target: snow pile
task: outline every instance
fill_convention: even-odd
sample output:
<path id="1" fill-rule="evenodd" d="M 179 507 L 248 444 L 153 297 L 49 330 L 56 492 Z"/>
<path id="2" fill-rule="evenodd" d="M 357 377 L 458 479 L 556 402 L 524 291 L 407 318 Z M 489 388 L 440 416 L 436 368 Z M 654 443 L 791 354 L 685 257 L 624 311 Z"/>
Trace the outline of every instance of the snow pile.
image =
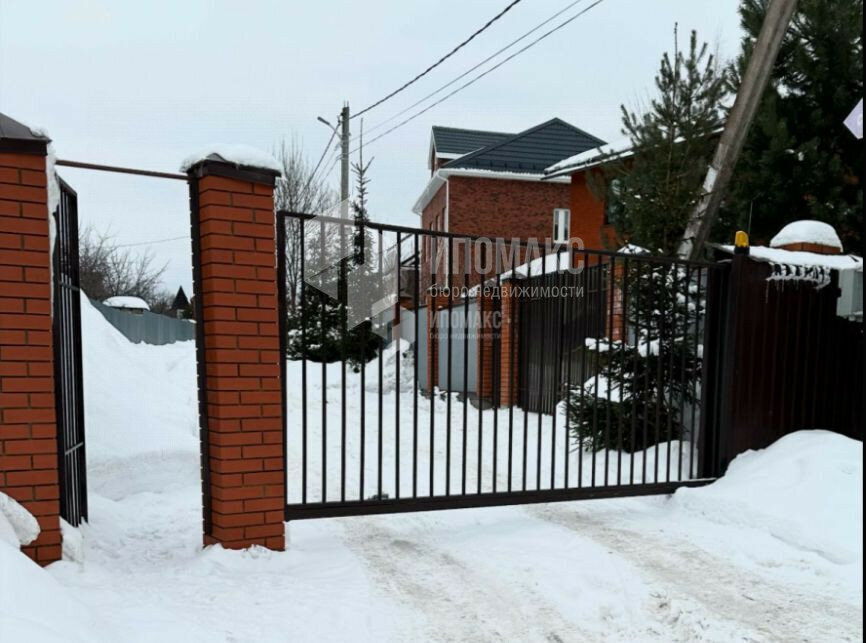
<path id="1" fill-rule="evenodd" d="M 414 384 L 414 356 L 409 342 L 403 339 L 397 339 L 384 348 L 382 352 L 383 377 L 382 382 L 382 393 L 389 393 L 395 391 L 397 382 L 397 356 L 399 352 L 400 391 L 412 391 Z M 379 392 L 378 376 L 378 357 L 366 364 L 365 388 L 367 392 Z"/>
<path id="2" fill-rule="evenodd" d="M 107 306 L 120 309 L 138 310 L 149 311 L 150 309 L 148 304 L 142 298 L 131 296 L 116 296 L 106 299 L 103 303 Z"/>
<path id="3" fill-rule="evenodd" d="M 713 521 L 761 530 L 796 548 L 815 553 L 834 563 L 860 565 L 862 561 L 863 533 L 863 443 L 832 432 L 816 430 L 798 432 L 785 436 L 766 449 L 745 452 L 733 460 L 724 476 L 707 487 L 678 490 L 673 499 L 679 506 Z"/>
<path id="4" fill-rule="evenodd" d="M 66 588 L 19 550 L 22 529 L 30 530 L 37 521 L 31 514 L 0 492 L 0 575 L 0 641 L 25 641 L 32 643 L 55 641 L 96 641 L 117 639 L 107 634 L 103 637 L 98 634 L 88 609 L 76 600 Z"/>
<path id="5" fill-rule="evenodd" d="M 84 389 L 86 398 L 87 456 L 89 470 L 144 464 L 141 457 L 165 459 L 181 453 L 197 455 L 199 450 L 197 417 L 195 412 L 197 395 L 194 341 L 184 341 L 162 346 L 131 343 L 103 317 L 83 294 L 81 300 Z"/>
<path id="6" fill-rule="evenodd" d="M 812 220 L 800 220 L 787 224 L 770 242 L 770 248 L 779 248 L 788 244 L 811 243 L 837 248 L 841 252 L 843 248 L 842 244 L 836 232 L 832 226 L 823 222 Z"/>
<path id="7" fill-rule="evenodd" d="M 211 144 L 201 149 L 196 153 L 189 156 L 181 163 L 180 170 L 185 172 L 198 163 L 207 160 L 220 160 L 233 164 L 237 167 L 247 167 L 271 170 L 282 174 L 281 165 L 273 156 L 247 144 Z"/>
<path id="8" fill-rule="evenodd" d="M 19 503 L 0 491 L 0 539 L 17 547 L 21 545 L 27 545 L 36 540 L 40 532 L 40 528 L 36 519 Z"/>

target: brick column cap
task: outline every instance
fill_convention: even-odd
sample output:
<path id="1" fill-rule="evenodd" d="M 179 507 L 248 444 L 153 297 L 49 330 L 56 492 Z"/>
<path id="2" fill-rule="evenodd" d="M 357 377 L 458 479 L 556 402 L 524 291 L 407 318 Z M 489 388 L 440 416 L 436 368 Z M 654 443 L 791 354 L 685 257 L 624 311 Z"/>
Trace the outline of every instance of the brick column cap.
<path id="1" fill-rule="evenodd" d="M 200 178 L 210 175 L 242 180 L 271 186 L 275 185 L 275 179 L 283 174 L 279 162 L 268 154 L 248 145 L 234 144 L 232 145 L 214 145 L 207 147 L 185 159 L 180 169 L 191 177 Z"/>
<path id="2" fill-rule="evenodd" d="M 0 152 L 15 153 L 43 156 L 47 156 L 47 147 L 52 140 L 43 133 L 32 129 L 26 125 L 0 112 Z"/>

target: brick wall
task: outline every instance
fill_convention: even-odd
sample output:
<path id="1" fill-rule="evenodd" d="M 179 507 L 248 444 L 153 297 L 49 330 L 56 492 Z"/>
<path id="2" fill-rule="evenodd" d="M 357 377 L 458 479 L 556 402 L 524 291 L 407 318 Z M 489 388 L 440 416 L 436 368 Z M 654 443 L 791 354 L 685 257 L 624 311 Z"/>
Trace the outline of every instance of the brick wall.
<path id="1" fill-rule="evenodd" d="M 508 406 L 515 405 L 518 400 L 519 377 L 518 373 L 519 339 L 519 301 L 513 294 L 512 284 L 508 282 L 503 282 L 501 289 L 500 307 L 502 317 L 500 335 L 500 376 L 499 401 L 500 406 Z"/>
<path id="2" fill-rule="evenodd" d="M 59 526 L 59 494 L 52 335 L 50 249 L 46 182 L 45 149 L 43 144 L 41 153 L 19 153 L 0 150 L 0 491 L 19 501 L 39 522 L 41 529 L 40 538 L 23 550 L 42 565 L 57 560 L 61 557 L 61 536 Z"/>
<path id="3" fill-rule="evenodd" d="M 605 208 L 604 201 L 596 196 L 590 188 L 586 172 L 579 172 L 571 176 L 570 197 L 570 208 L 571 212 L 570 229 L 570 236 L 582 238 L 585 249 L 609 249 L 615 244 L 613 227 L 605 223 Z"/>
<path id="4" fill-rule="evenodd" d="M 224 163 L 206 162 L 189 169 L 198 182 L 192 182 L 193 198 L 198 200 L 198 231 L 193 224 L 193 235 L 198 234 L 200 248 L 194 260 L 198 273 L 196 298 L 200 297 L 199 377 L 205 388 L 201 419 L 207 448 L 204 465 L 205 544 L 218 543 L 234 549 L 258 544 L 278 551 L 284 549 L 285 465 L 283 457 L 283 421 L 277 297 L 275 218 L 273 203 L 274 174 L 237 170 Z"/>

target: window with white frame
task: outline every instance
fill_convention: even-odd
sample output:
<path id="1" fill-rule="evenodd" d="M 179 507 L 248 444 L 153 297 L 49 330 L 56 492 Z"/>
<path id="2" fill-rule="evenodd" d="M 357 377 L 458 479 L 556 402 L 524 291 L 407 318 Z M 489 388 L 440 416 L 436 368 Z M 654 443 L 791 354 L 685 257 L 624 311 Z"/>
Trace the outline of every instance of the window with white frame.
<path id="1" fill-rule="evenodd" d="M 570 210 L 566 208 L 556 208 L 553 212 L 553 238 L 554 242 L 565 242 L 569 240 L 570 214 Z"/>

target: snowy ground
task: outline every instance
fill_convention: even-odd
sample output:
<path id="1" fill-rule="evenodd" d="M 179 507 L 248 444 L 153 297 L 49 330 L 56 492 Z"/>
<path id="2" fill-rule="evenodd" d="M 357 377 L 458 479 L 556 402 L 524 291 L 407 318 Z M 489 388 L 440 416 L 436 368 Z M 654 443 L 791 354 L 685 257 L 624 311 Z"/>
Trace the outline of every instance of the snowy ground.
<path id="1" fill-rule="evenodd" d="M 0 640 L 68 640 L 141 641 L 402 640 L 664 640 L 831 641 L 862 640 L 862 444 L 822 431 L 795 433 L 764 451 L 740 456 L 724 479 L 706 488 L 681 490 L 673 496 L 291 522 L 287 552 L 201 550 L 194 358 L 191 342 L 164 347 L 132 346 L 85 305 L 85 364 L 91 522 L 81 528 L 83 550 L 76 557 L 40 571 L 0 539 Z"/>

